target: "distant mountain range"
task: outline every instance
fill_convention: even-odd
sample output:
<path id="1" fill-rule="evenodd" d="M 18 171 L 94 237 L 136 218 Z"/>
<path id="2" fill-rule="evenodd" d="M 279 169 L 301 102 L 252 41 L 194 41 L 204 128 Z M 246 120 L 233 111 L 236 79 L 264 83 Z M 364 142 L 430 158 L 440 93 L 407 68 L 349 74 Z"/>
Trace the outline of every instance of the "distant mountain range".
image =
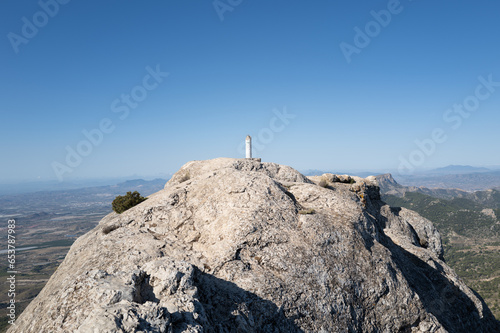
<path id="1" fill-rule="evenodd" d="M 450 165 L 448 166 L 410 175 L 393 174 L 395 179 L 400 184 L 408 186 L 412 186 L 425 187 L 429 189 L 460 189 L 464 191 L 474 191 L 485 190 L 497 187 L 500 187 L 500 170 L 464 165 Z M 381 172 L 351 172 L 329 171 L 314 169 L 302 170 L 302 173 L 307 176 L 321 175 L 325 173 L 342 174 L 347 174 L 362 177 L 379 174 Z"/>
<path id="2" fill-rule="evenodd" d="M 454 189 L 460 189 L 466 191 L 474 191 L 483 190 L 500 187 L 500 170 L 495 170 L 493 171 L 488 171 L 468 173 L 462 173 L 448 174 L 442 173 L 410 175 L 411 176 L 401 175 L 395 175 L 396 180 L 401 184 L 408 186 L 421 186 L 429 188 Z"/>
<path id="3" fill-rule="evenodd" d="M 456 188 L 430 188 L 423 186 L 415 187 L 417 186 L 405 186 L 400 184 L 393 178 L 391 174 L 385 174 L 381 175 L 378 175 L 377 178 L 382 194 L 387 195 L 391 195 L 399 197 L 404 197 L 407 192 L 420 193 L 437 198 L 449 200 L 456 199 L 465 199 L 470 200 L 478 204 L 488 206 L 491 208 L 500 208 L 500 189 L 495 189 L 497 188 L 471 192 Z"/>
<path id="4" fill-rule="evenodd" d="M 393 207 L 405 207 L 416 211 L 436 224 L 445 239 L 457 234 L 466 237 L 476 239 L 498 236 L 500 229 L 500 195 L 500 191 L 493 189 L 483 191 L 469 192 L 453 189 L 430 189 L 423 187 L 408 187 L 398 184 L 390 174 L 385 174 L 377 176 L 382 199 Z"/>
<path id="5" fill-rule="evenodd" d="M 427 172 L 429 174 L 465 174 L 469 173 L 488 172 L 493 170 L 487 168 L 481 167 L 475 167 L 467 165 L 450 165 L 445 167 L 433 169 Z"/>

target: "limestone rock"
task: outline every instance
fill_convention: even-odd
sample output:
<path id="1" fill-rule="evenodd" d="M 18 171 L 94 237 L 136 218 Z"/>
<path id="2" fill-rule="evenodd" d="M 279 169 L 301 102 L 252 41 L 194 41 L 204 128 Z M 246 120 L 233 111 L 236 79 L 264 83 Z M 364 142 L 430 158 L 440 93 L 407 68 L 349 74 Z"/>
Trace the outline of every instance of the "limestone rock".
<path id="1" fill-rule="evenodd" d="M 377 179 L 324 175 L 326 186 L 317 186 L 320 177 L 308 179 L 290 167 L 254 160 L 217 159 L 189 162 L 177 172 L 162 190 L 150 196 L 147 200 L 119 215 L 111 212 L 96 228 L 78 239 L 45 287 L 8 332 L 330 332 L 497 332 L 500 328 L 483 301 L 458 278 L 442 259 L 442 248 L 439 234 L 431 222 L 408 210 L 391 208 L 381 202 Z"/>

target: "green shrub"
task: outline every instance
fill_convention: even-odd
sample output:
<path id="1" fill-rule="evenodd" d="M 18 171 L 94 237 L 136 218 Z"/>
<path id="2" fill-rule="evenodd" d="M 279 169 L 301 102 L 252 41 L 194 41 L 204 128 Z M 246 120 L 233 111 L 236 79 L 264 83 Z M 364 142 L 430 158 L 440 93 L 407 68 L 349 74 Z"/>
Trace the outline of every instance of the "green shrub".
<path id="1" fill-rule="evenodd" d="M 146 198 L 142 197 L 139 192 L 135 191 L 133 193 L 129 191 L 125 196 L 118 196 L 113 200 L 112 205 L 113 210 L 117 213 L 120 214 L 125 211 L 132 207 L 133 207 L 142 202 L 146 200 Z"/>

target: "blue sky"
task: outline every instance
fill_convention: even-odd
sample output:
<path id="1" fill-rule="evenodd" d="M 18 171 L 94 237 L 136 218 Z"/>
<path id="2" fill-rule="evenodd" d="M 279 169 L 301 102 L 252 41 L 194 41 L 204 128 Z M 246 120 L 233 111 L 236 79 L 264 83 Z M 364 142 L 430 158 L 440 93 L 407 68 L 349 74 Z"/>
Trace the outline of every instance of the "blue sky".
<path id="1" fill-rule="evenodd" d="M 433 1 L 429 0 L 375 1 L 222 0 L 218 1 L 98 1 L 58 0 L 26 1 L 4 0 L 0 12 L 0 110 L 1 114 L 0 181 L 44 180 L 127 176 L 132 174 L 150 176 L 174 172 L 187 161 L 222 157 L 244 157 L 239 145 L 249 133 L 259 149 L 254 149 L 254 156 L 300 169 L 392 171 L 411 172 L 450 164 L 499 165 L 500 76 L 499 3 L 495 1 Z M 453 106 L 465 103 L 470 111 L 453 111 Z"/>

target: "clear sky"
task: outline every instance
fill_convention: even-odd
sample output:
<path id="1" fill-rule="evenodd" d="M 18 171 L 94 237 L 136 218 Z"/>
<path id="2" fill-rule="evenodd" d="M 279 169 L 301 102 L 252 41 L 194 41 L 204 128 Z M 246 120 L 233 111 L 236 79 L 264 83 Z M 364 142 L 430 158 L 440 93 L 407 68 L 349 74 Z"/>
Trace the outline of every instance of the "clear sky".
<path id="1" fill-rule="evenodd" d="M 196 1 L 191 0 L 149 1 L 42 0 L 36 1 L 4 0 L 0 5 L 0 110 L 1 114 L 0 181 L 40 180 L 162 174 L 174 172 L 187 161 L 222 157 L 244 157 L 240 145 L 249 133 L 254 139 L 254 156 L 300 169 L 347 170 L 399 170 L 403 172 L 452 164 L 499 165 L 500 119 L 500 2 L 490 0 L 465 1 L 447 0 L 358 1 L 238 0 Z"/>

